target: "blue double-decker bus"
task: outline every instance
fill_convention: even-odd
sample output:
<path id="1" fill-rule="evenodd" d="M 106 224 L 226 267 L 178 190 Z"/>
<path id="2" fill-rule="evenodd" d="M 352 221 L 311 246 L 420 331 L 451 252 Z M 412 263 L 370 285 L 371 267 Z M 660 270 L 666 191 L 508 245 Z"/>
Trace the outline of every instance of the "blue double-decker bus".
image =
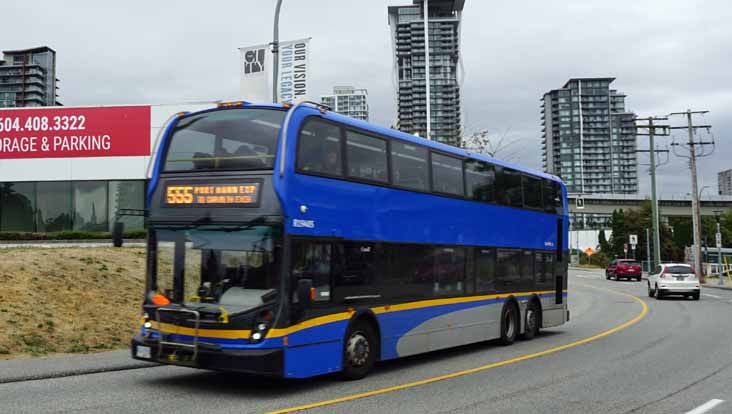
<path id="1" fill-rule="evenodd" d="M 132 340 L 132 357 L 162 363 L 298 378 L 338 372 L 346 379 L 359 379 L 371 371 L 376 362 L 492 339 L 509 346 L 518 337 L 531 339 L 543 328 L 561 325 L 570 319 L 567 307 L 567 242 L 568 222 L 565 186 L 557 177 L 339 115 L 318 104 L 264 105 L 236 102 L 199 112 L 177 114 L 162 135 L 147 195 L 147 276 L 140 332 Z"/>

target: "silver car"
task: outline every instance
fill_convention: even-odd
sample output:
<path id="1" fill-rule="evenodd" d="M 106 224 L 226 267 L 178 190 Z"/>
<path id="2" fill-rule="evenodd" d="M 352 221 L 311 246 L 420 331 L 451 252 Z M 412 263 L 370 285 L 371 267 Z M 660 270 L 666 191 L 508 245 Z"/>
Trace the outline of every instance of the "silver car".
<path id="1" fill-rule="evenodd" d="M 693 297 L 694 300 L 700 300 L 700 283 L 690 265 L 683 263 L 665 263 L 655 267 L 652 272 L 648 274 L 648 294 L 650 298 L 655 296 L 658 300 L 667 295 L 682 295 L 688 297 Z"/>

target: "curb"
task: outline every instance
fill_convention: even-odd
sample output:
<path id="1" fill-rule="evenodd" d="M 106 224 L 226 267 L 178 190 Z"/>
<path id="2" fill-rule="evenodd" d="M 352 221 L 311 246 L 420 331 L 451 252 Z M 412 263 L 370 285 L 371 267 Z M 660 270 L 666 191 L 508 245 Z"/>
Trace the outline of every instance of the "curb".
<path id="1" fill-rule="evenodd" d="M 732 290 L 732 287 L 725 285 L 722 286 L 714 284 L 706 284 L 706 283 L 702 285 L 704 288 L 709 288 L 723 290 Z"/>
<path id="2" fill-rule="evenodd" d="M 60 378 L 84 375 L 99 373 L 121 371 L 157 367 L 162 365 L 151 363 L 145 363 L 143 362 L 138 364 L 132 363 L 125 365 L 74 370 L 63 371 L 47 373 L 4 377 L 0 377 L 0 384 L 12 383 L 39 380 Z"/>

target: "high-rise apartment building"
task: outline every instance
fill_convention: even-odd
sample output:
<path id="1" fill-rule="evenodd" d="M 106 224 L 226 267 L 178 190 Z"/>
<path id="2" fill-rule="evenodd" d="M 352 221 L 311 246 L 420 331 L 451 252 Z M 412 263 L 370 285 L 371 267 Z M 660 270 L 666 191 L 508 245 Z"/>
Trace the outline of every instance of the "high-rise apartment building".
<path id="1" fill-rule="evenodd" d="M 543 96 L 541 105 L 543 166 L 546 172 L 560 176 L 565 182 L 570 193 L 603 193 L 630 194 L 638 192 L 638 169 L 636 149 L 635 114 L 625 111 L 625 95 L 609 87 L 615 78 L 572 78 L 560 89 L 551 90 Z"/>
<path id="2" fill-rule="evenodd" d="M 4 57 L 0 61 L 0 107 L 32 107 L 61 105 L 57 100 L 56 55 L 55 51 L 48 47 L 43 46 L 29 49 L 3 52 Z"/>
<path id="3" fill-rule="evenodd" d="M 732 169 L 727 169 L 729 170 L 722 171 L 718 173 L 718 195 L 732 195 Z"/>
<path id="4" fill-rule="evenodd" d="M 333 94 L 321 96 L 321 102 L 329 107 L 336 112 L 353 118 L 368 121 L 369 117 L 369 112 L 366 89 L 356 89 L 351 86 L 335 86 L 333 89 Z"/>
<path id="5" fill-rule="evenodd" d="M 430 134 L 429 138 L 452 145 L 459 145 L 462 133 L 461 123 L 460 86 L 458 78 L 458 67 L 460 59 L 459 40 L 461 15 L 464 5 L 464 0 L 428 0 L 427 6 L 429 55 Z M 426 64 L 424 0 L 413 0 L 413 5 L 388 7 L 388 12 L 393 44 L 395 85 L 397 92 L 397 110 L 398 116 L 397 127 L 403 131 L 427 138 L 427 81 Z"/>

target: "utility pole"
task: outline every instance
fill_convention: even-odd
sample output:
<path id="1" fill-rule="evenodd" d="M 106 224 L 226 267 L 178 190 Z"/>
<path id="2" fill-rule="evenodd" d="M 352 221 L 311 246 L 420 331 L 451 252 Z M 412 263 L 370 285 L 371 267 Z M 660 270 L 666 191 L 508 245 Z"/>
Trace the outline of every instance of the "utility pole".
<path id="1" fill-rule="evenodd" d="M 701 268 L 701 220 L 697 176 L 696 158 L 711 155 L 714 149 L 714 140 L 706 142 L 704 141 L 695 141 L 694 136 L 698 128 L 705 128 L 708 133 L 712 125 L 693 125 L 692 119 L 692 115 L 699 114 L 705 114 L 710 111 L 691 111 L 690 109 L 684 112 L 671 113 L 670 116 L 683 115 L 687 118 L 687 126 L 672 127 L 669 129 L 686 129 L 688 132 L 688 141 L 686 145 L 674 142 L 671 144 L 674 148 L 674 153 L 678 156 L 682 156 L 689 159 L 689 166 L 691 171 L 692 199 L 692 216 L 694 249 L 694 269 L 697 277 L 701 283 L 705 283 L 705 277 Z M 684 147 L 688 152 L 688 156 L 676 152 L 676 147 Z M 705 145 L 712 145 L 711 151 L 705 152 Z M 700 146 L 700 152 L 697 153 L 696 146 Z"/>
<path id="2" fill-rule="evenodd" d="M 273 59 L 273 76 L 272 95 L 273 103 L 278 103 L 278 89 L 277 85 L 278 79 L 279 61 L 278 57 L 279 53 L 279 18 L 282 0 L 277 0 L 275 12 L 274 23 L 274 27 L 272 47 Z"/>
<path id="3" fill-rule="evenodd" d="M 716 228 L 715 241 L 717 249 L 717 260 L 719 272 L 719 279 L 718 284 L 721 286 L 725 284 L 723 279 L 721 264 L 722 266 L 722 255 L 721 251 L 722 245 L 722 241 L 720 225 L 720 216 L 722 212 L 721 210 L 716 210 L 712 212 L 715 214 L 716 224 Z"/>
<path id="4" fill-rule="evenodd" d="M 656 180 L 656 168 L 662 164 L 656 165 L 656 153 L 664 153 L 668 154 L 669 150 L 659 150 L 655 148 L 654 136 L 669 136 L 669 125 L 662 125 L 654 124 L 654 121 L 667 121 L 668 117 L 648 117 L 646 118 L 635 118 L 635 129 L 647 129 L 648 133 L 640 133 L 636 132 L 636 135 L 647 135 L 649 138 L 649 151 L 639 150 L 636 152 L 648 152 L 650 159 L 651 197 L 652 197 L 651 214 L 653 241 L 653 257 L 648 256 L 649 264 L 649 268 L 661 263 L 660 244 L 660 232 L 658 208 Z M 641 122 L 640 126 L 637 122 Z M 660 132 L 656 131 L 660 128 Z"/>

